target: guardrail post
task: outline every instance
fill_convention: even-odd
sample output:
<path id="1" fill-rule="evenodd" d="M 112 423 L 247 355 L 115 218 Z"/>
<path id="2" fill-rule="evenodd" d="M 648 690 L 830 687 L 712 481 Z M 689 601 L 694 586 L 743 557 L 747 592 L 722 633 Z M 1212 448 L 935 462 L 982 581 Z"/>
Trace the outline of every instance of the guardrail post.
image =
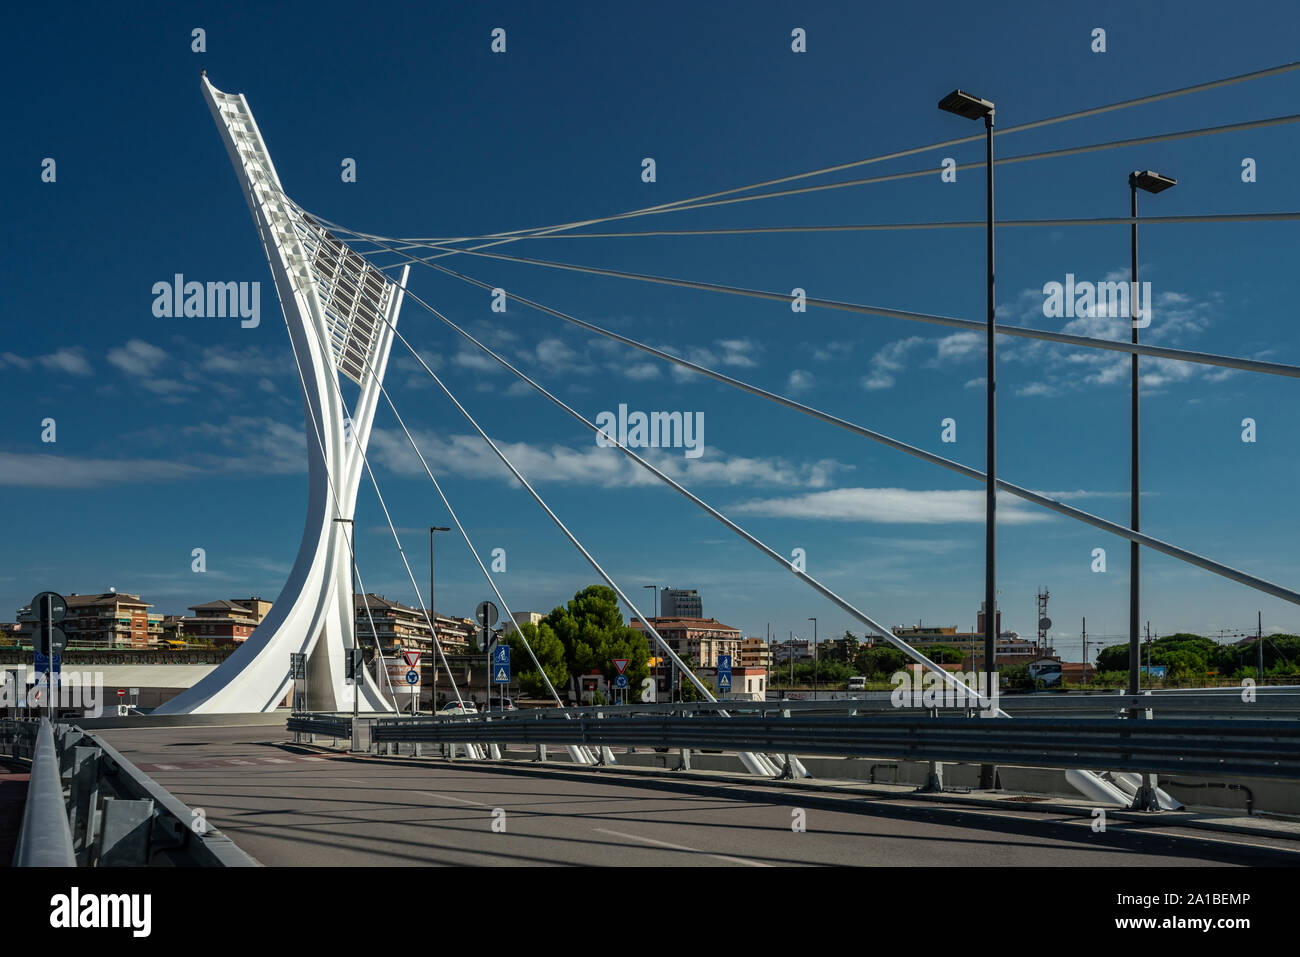
<path id="1" fill-rule="evenodd" d="M 72 764 L 69 799 L 70 827 L 73 838 L 73 844 L 80 866 L 87 866 L 96 834 L 95 820 L 98 810 L 98 782 L 102 750 L 98 748 L 78 746 L 74 751 Z"/>
<path id="2" fill-rule="evenodd" d="M 150 833 L 154 810 L 154 800 L 147 798 L 126 800 L 105 797 L 104 802 L 102 835 L 97 864 L 102 867 L 115 866 L 142 866 L 148 863 Z"/>
<path id="3" fill-rule="evenodd" d="M 782 770 L 777 780 L 791 780 L 795 778 L 792 759 L 790 752 L 783 755 L 783 765 Z M 790 709 L 786 708 L 781 710 L 781 716 L 787 719 L 791 717 Z"/>
<path id="4" fill-rule="evenodd" d="M 1161 811 L 1157 790 L 1157 777 L 1154 773 L 1142 772 L 1142 784 L 1137 789 L 1131 809 L 1142 811 Z M 1149 720 L 1153 719 L 1153 711 L 1149 708 L 1133 708 L 1130 712 L 1130 719 Z"/>
<path id="5" fill-rule="evenodd" d="M 545 762 L 547 759 L 547 748 L 545 744 L 539 744 L 536 746 L 537 752 L 537 756 L 535 760 L 539 762 Z"/>

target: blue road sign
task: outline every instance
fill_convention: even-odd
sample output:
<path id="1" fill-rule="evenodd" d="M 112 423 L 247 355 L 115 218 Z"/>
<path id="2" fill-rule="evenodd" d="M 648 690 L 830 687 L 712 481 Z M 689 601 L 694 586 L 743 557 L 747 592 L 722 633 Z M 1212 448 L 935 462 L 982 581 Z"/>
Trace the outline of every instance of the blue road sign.
<path id="1" fill-rule="evenodd" d="M 39 651 L 34 651 L 34 671 L 37 677 L 37 684 L 43 684 L 45 680 L 43 676 L 50 672 L 50 657 Z M 60 685 L 61 667 L 61 655 L 54 655 L 53 660 L 54 682 L 56 686 Z"/>
<path id="2" fill-rule="evenodd" d="M 626 689 L 629 685 L 628 679 L 626 675 L 620 674 L 615 677 L 614 686 L 617 689 Z"/>
<path id="3" fill-rule="evenodd" d="M 509 684 L 511 679 L 511 674 L 509 664 L 502 665 L 493 665 L 493 682 L 499 684 Z"/>
<path id="4" fill-rule="evenodd" d="M 497 646 L 494 652 L 493 657 L 494 664 L 510 666 L 511 660 L 511 650 L 509 646 L 503 644 Z"/>
<path id="5" fill-rule="evenodd" d="M 730 691 L 732 686 L 732 680 L 730 672 L 719 672 L 717 680 L 718 691 Z"/>
<path id="6" fill-rule="evenodd" d="M 730 672 L 732 668 L 732 656 L 729 654 L 720 654 L 718 657 L 717 666 L 717 670 L 721 672 L 725 671 Z"/>
<path id="7" fill-rule="evenodd" d="M 412 669 L 407 672 L 405 676 L 406 682 L 410 685 L 415 685 L 419 683 L 420 679 L 420 675 L 416 670 Z"/>

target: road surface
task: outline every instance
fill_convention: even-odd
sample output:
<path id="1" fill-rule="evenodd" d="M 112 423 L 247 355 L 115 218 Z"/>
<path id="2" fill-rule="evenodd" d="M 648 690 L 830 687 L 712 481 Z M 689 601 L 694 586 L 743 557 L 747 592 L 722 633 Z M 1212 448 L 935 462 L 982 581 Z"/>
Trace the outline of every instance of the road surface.
<path id="1" fill-rule="evenodd" d="M 796 789 L 763 790 L 710 782 L 684 788 L 670 773 L 632 780 L 588 771 L 553 772 L 367 756 L 321 755 L 286 744 L 288 733 L 265 727 L 105 730 L 105 739 L 266 866 L 462 865 L 591 865 L 688 866 L 885 865 L 1106 867 L 1300 864 L 1300 842 L 1283 842 L 1112 822 L 1103 833 L 1094 833 L 1087 819 L 1015 808 L 980 810 L 911 799 L 814 794 Z"/>

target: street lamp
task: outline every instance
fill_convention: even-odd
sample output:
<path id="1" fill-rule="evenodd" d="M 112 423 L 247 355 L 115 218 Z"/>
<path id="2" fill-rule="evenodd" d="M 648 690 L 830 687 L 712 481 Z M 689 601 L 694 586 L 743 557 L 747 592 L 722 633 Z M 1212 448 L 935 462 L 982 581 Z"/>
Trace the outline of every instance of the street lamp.
<path id="1" fill-rule="evenodd" d="M 431 649 L 431 656 L 435 656 L 437 651 L 436 632 L 436 607 L 434 597 L 434 533 L 451 531 L 449 527 L 429 526 L 430 585 L 430 595 L 428 607 L 433 645 Z M 431 692 L 431 714 L 437 714 L 437 697 L 438 663 L 437 658 L 433 657 L 433 684 Z"/>
<path id="2" fill-rule="evenodd" d="M 655 656 L 655 672 L 654 677 L 655 683 L 656 701 L 658 697 L 660 673 L 659 663 L 661 655 L 657 653 Z M 642 586 L 643 588 L 652 590 L 654 598 L 654 617 L 658 619 L 658 586 L 652 584 Z"/>
<path id="3" fill-rule="evenodd" d="M 1177 184 L 1177 180 L 1152 171 L 1132 171 L 1129 175 L 1131 218 L 1131 272 L 1130 299 L 1131 341 L 1136 345 L 1139 341 L 1139 328 L 1136 316 L 1138 293 L 1137 208 L 1137 191 L 1141 189 L 1149 193 L 1157 194 Z M 1137 541 L 1130 542 L 1129 694 L 1136 695 L 1140 690 L 1139 663 L 1140 659 L 1139 636 L 1140 594 L 1140 550 Z M 1136 532 L 1140 527 L 1139 355 L 1135 352 L 1131 355 L 1131 529 Z M 1152 307 L 1148 300 L 1147 309 Z"/>
<path id="4" fill-rule="evenodd" d="M 986 131 L 986 234 L 987 256 L 986 406 L 986 525 L 985 626 L 984 630 L 986 687 L 992 689 L 993 683 L 996 631 L 996 523 L 995 518 L 997 478 L 996 468 L 995 321 L 994 280 L 994 184 L 993 135 L 995 103 L 955 89 L 939 101 L 938 107 L 942 110 L 971 120 L 983 118 Z"/>
<path id="5" fill-rule="evenodd" d="M 957 89 L 941 99 L 938 105 L 941 110 L 972 120 L 983 118 L 986 132 L 986 252 L 987 264 L 986 395 L 986 520 L 984 661 L 986 689 L 993 689 L 995 669 L 996 617 L 996 496 L 997 482 L 996 459 L 996 371 L 994 283 L 995 279 L 993 130 L 995 114 L 995 103 Z M 983 764 L 980 773 L 980 788 L 992 788 L 995 782 L 994 765 Z"/>
<path id="6" fill-rule="evenodd" d="M 808 620 L 812 621 L 814 625 L 814 639 L 813 644 L 815 673 L 814 671 L 814 699 L 817 700 L 819 695 L 819 657 L 817 653 L 817 617 L 810 617 Z"/>

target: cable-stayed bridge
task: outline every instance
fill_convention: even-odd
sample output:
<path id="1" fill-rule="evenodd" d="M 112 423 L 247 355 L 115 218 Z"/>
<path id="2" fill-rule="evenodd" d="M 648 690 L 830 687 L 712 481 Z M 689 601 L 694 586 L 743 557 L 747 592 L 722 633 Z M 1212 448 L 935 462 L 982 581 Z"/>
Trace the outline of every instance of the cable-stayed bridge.
<path id="1" fill-rule="evenodd" d="M 1177 808 L 1181 803 L 1157 786 L 1156 773 L 1295 780 L 1294 715 L 1261 708 L 1262 716 L 1208 698 L 1192 718 L 1127 696 L 1092 708 L 1086 719 L 1010 713 L 988 684 L 971 686 L 902 639 L 848 596 L 840 594 L 560 398 L 529 369 L 520 368 L 412 288 L 413 267 L 490 293 L 502 288 L 486 271 L 494 263 L 688 289 L 709 295 L 789 302 L 782 292 L 514 254 L 502 248 L 533 242 L 554 250 L 556 241 L 985 228 L 990 236 L 989 321 L 806 296 L 808 308 L 968 330 L 1130 355 L 1151 358 L 1281 377 L 1300 377 L 1300 365 L 1141 343 L 1109 339 L 997 323 L 992 308 L 992 174 L 997 167 L 1293 124 L 1300 114 L 1248 118 L 1237 122 L 992 158 L 992 139 L 1300 70 L 1297 62 L 993 130 L 901 150 L 621 213 L 484 235 L 393 237 L 355 230 L 295 203 L 280 180 L 246 97 L 222 91 L 203 76 L 201 88 L 237 175 L 277 288 L 304 402 L 309 474 L 308 516 L 296 562 L 271 613 L 239 649 L 206 678 L 156 711 L 193 755 L 169 762 L 149 738 L 124 729 L 106 733 L 188 800 L 194 774 L 302 762 L 302 770 L 355 763 L 355 789 L 364 793 L 399 764 L 403 797 L 487 808 L 512 786 L 502 779 L 488 802 L 465 796 L 463 768 L 507 778 L 521 770 L 490 770 L 533 749 L 545 769 L 548 746 L 562 749 L 574 771 L 609 772 L 638 751 L 679 751 L 678 769 L 689 770 L 692 752 L 727 750 L 751 779 L 795 779 L 810 788 L 809 756 L 911 758 L 931 765 L 926 790 L 943 793 L 943 763 L 1057 769 L 1090 801 L 1143 810 Z M 367 451 L 380 406 L 393 418 L 504 613 L 513 621 L 508 598 L 494 579 L 384 380 L 393 348 L 409 354 L 546 517 L 645 627 L 652 645 L 691 681 L 707 703 L 699 708 L 566 709 L 525 637 L 519 635 L 558 709 L 529 718 L 388 718 L 395 695 L 362 669 L 350 678 L 355 592 L 376 635 L 351 526 L 361 488 L 373 490 L 455 699 L 464 701 L 440 640 L 432 607 L 425 603 Z M 899 716 L 857 705 L 806 715 L 797 708 L 720 703 L 434 368 L 399 317 L 414 308 L 427 313 L 488 360 L 867 629 L 872 638 L 894 645 L 963 703 L 956 713 Z M 955 167 L 984 170 L 990 181 L 989 220 L 610 231 L 609 224 L 933 175 L 934 167 L 812 184 L 804 182 L 982 139 L 988 141 L 990 161 Z M 535 312 L 760 400 L 956 474 L 987 489 L 990 555 L 995 527 L 994 492 L 1001 492 L 1278 599 L 1300 605 L 1300 592 L 1253 569 L 1239 568 L 1141 530 L 1136 519 L 1123 525 L 1001 477 L 991 466 L 968 465 L 585 319 L 512 288 L 509 299 Z M 294 757 L 262 757 L 244 732 L 196 731 L 204 717 L 274 712 L 294 685 L 289 657 L 302 655 L 314 714 L 294 714 L 287 729 L 298 738 Z M 1300 220 L 1300 212 L 1141 217 L 1143 225 L 1190 226 Z M 1010 220 L 995 224 L 1006 229 L 1138 225 L 1133 216 Z M 764 862 L 647 837 L 662 852 L 698 854 L 747 864 Z M 382 760 L 402 755 L 428 759 L 421 745 L 459 762 L 454 770 Z M 421 790 L 431 774 L 450 774 L 462 783 L 437 792 Z M 315 747 L 314 734 L 349 740 L 351 753 Z M 238 785 L 230 793 L 232 818 L 246 811 Z M 222 755 L 209 754 L 207 736 L 229 746 Z M 274 785 L 290 797 L 302 779 Z M 1206 860 L 1243 854 L 1200 850 Z M 344 380 L 357 389 L 349 403 Z M 1188 854 L 1169 846 L 1170 859 Z"/>

